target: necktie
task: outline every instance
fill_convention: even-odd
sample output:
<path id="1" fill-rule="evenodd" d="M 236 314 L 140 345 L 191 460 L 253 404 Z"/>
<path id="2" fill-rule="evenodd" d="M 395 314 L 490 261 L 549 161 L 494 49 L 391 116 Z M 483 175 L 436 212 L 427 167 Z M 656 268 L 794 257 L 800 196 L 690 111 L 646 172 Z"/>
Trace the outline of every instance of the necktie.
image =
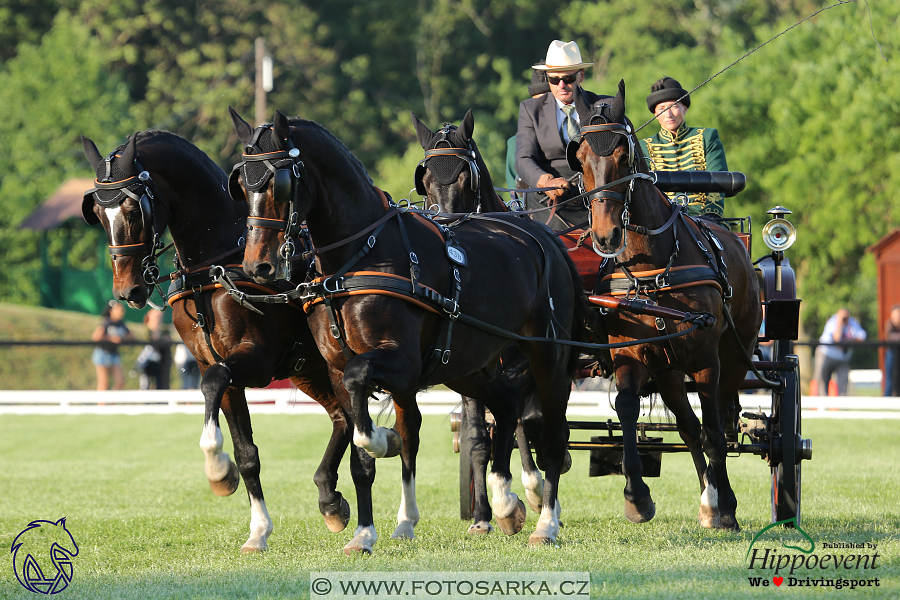
<path id="1" fill-rule="evenodd" d="M 573 117 L 575 109 L 574 105 L 563 105 L 562 109 L 566 116 L 563 126 L 567 135 L 562 136 L 565 142 L 567 136 L 569 141 L 570 141 L 579 136 L 580 128 Z"/>

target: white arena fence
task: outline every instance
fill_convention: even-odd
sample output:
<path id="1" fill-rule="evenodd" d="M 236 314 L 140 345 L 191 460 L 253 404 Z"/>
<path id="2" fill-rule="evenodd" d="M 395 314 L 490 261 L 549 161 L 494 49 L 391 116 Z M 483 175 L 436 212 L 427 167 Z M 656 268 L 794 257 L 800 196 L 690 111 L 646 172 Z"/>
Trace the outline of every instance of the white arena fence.
<path id="1" fill-rule="evenodd" d="M 115 391 L 0 391 L 0 414 L 41 415 L 105 414 L 204 414 L 204 397 L 198 389 L 185 390 Z M 846 396 L 842 397 L 802 396 L 802 418 L 900 419 L 900 398 L 872 396 Z M 325 414 L 323 409 L 313 400 L 295 388 L 246 389 L 247 401 L 252 414 Z M 613 406 L 615 391 L 579 391 L 572 392 L 567 415 L 575 417 L 617 418 Z M 447 415 L 460 409 L 460 396 L 450 391 L 430 390 L 419 395 L 419 406 L 423 414 Z M 771 413 L 771 394 L 761 391 L 755 394 L 740 394 L 743 411 Z M 654 418 L 665 418 L 661 403 L 659 400 L 644 405 L 644 415 Z M 383 406 L 373 402 L 371 408 L 373 414 L 381 413 Z M 695 394 L 691 394 L 691 400 L 699 416 L 699 401 Z"/>

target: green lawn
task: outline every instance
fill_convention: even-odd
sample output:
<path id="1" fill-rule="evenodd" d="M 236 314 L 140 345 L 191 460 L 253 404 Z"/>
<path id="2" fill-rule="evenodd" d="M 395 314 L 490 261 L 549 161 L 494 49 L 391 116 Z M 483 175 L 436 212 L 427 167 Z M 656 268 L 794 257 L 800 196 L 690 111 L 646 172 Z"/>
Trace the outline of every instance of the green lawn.
<path id="1" fill-rule="evenodd" d="M 318 516 L 316 488 L 311 481 L 331 426 L 323 415 L 256 416 L 254 422 L 267 503 L 275 525 L 268 554 L 244 556 L 238 551 L 249 533 L 249 506 L 243 488 L 229 498 L 214 497 L 206 483 L 199 444 L 201 416 L 0 416 L 0 547 L 8 547 L 30 520 L 65 518 L 80 549 L 72 583 L 58 598 L 267 598 L 308 597 L 309 571 L 590 571 L 593 596 L 616 598 L 759 598 L 773 596 L 775 588 L 750 588 L 747 577 L 767 573 L 748 569 L 747 553 L 752 539 L 769 521 L 769 481 L 766 463 L 752 456 L 728 459 L 744 530 L 737 534 L 703 530 L 696 524 L 698 486 L 687 455 L 664 455 L 662 478 L 649 480 L 657 506 L 657 518 L 644 525 L 629 524 L 622 515 L 621 477 L 587 478 L 587 453 L 575 453 L 573 470 L 561 480 L 564 527 L 557 547 L 529 548 L 526 540 L 538 516 L 530 512 L 525 531 L 509 539 L 499 533 L 483 538 L 468 537 L 458 516 L 457 455 L 452 453 L 448 418 L 425 417 L 416 495 L 422 516 L 415 541 L 391 541 L 399 500 L 399 459 L 380 460 L 374 496 L 379 539 L 374 555 L 346 558 L 340 550 L 351 537 L 356 517 L 344 533 L 329 533 Z M 803 464 L 803 529 L 817 542 L 876 542 L 880 557 L 877 571 L 837 574 L 851 577 L 878 576 L 882 587 L 857 590 L 778 588 L 784 596 L 897 597 L 900 592 L 900 509 L 894 492 L 900 488 L 898 421 L 806 420 L 803 434 L 814 441 L 814 460 Z M 0 598 L 34 598 L 14 578 L 11 553 L 0 562 Z M 345 459 L 339 487 L 355 509 L 355 496 Z M 781 549 L 778 537 L 799 542 L 797 533 L 766 532 L 769 547 Z M 521 492 L 516 465 L 514 491 Z"/>

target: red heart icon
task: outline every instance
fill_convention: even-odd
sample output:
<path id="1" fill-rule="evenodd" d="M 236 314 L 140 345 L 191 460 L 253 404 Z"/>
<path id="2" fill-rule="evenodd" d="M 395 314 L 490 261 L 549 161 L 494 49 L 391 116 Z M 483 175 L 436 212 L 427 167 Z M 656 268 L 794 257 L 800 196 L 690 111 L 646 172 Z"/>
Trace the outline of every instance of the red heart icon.
<path id="1" fill-rule="evenodd" d="M 773 582 L 774 582 L 776 586 L 780 586 L 783 582 L 783 577 L 773 577 Z"/>

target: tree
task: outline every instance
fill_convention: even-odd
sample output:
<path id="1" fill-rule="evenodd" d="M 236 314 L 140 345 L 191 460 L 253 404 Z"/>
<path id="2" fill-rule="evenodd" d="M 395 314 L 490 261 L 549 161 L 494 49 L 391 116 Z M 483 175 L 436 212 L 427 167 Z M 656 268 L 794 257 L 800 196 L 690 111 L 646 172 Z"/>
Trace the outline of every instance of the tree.
<path id="1" fill-rule="evenodd" d="M 4 117 L 0 122 L 0 138 L 4 145 L 4 152 L 0 154 L 0 196 L 3 206 L 0 216 L 0 249 L 7 265 L 0 273 L 0 297 L 7 301 L 37 303 L 35 276 L 39 271 L 38 233 L 18 229 L 18 224 L 66 179 L 73 176 L 90 176 L 90 168 L 81 151 L 80 134 L 90 135 L 103 147 L 119 145 L 128 125 L 128 91 L 120 78 L 108 72 L 104 49 L 88 30 L 65 10 L 54 19 L 52 28 L 41 40 L 40 45 L 25 43 L 19 47 L 17 56 L 6 63 L 6 70 L 0 74 L 0 105 L 4 106 Z M 84 235 L 76 236 L 72 254 L 96 261 L 97 235 L 85 226 Z M 59 257 L 61 239 L 56 239 L 50 254 Z"/>

